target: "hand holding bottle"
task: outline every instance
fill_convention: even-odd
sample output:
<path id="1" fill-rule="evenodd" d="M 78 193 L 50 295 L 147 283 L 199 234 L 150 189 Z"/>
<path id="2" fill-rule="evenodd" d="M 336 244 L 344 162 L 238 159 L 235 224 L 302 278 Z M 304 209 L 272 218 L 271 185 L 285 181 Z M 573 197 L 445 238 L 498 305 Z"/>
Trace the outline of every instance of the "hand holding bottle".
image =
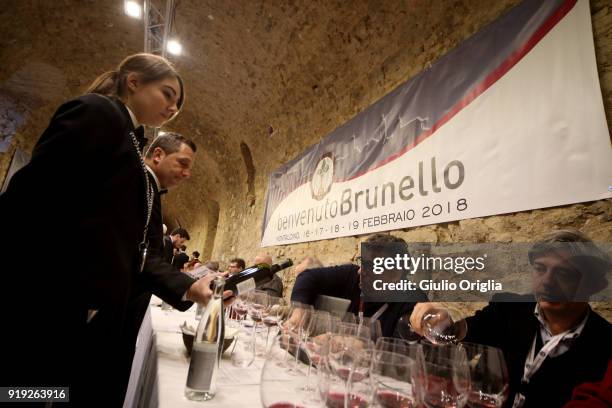
<path id="1" fill-rule="evenodd" d="M 205 305 L 209 302 L 213 294 L 213 290 L 211 288 L 211 284 L 217 276 L 226 276 L 225 273 L 214 272 L 216 273 L 209 273 L 204 277 L 194 282 L 188 290 L 186 294 L 186 299 L 200 304 Z M 223 292 L 223 298 L 229 297 L 233 294 L 229 289 Z"/>

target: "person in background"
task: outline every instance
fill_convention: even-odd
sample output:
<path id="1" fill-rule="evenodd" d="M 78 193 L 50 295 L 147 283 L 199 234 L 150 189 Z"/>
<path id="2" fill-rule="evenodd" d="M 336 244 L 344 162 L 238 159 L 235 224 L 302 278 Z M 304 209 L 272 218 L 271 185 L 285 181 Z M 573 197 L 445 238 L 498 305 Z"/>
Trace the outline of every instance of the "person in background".
<path id="1" fill-rule="evenodd" d="M 204 264 L 206 267 L 212 271 L 218 272 L 219 270 L 219 262 L 210 260 Z"/>
<path id="2" fill-rule="evenodd" d="M 192 258 L 190 259 L 195 260 L 199 260 L 200 253 L 197 251 L 193 251 L 192 254 Z"/>
<path id="3" fill-rule="evenodd" d="M 170 236 L 164 236 L 164 259 L 169 263 L 174 264 L 173 258 L 190 238 L 189 234 L 186 229 L 180 227 L 173 230 L 170 234 Z M 177 269 L 181 269 L 185 262 L 181 263 Z"/>
<path id="4" fill-rule="evenodd" d="M 243 259 L 239 258 L 234 258 L 229 261 L 229 263 L 227 269 L 229 276 L 234 275 L 244 270 L 246 266 L 245 262 Z"/>
<path id="5" fill-rule="evenodd" d="M 177 250 L 177 251 L 174 256 L 172 263 L 177 269 L 182 270 L 184 269 L 185 264 L 189 261 L 189 257 L 186 253 L 186 251 L 187 247 L 185 245 L 181 245 Z"/>
<path id="6" fill-rule="evenodd" d="M 336 266 L 308 269 L 298 275 L 291 294 L 291 301 L 296 301 L 305 304 L 314 305 L 318 296 L 323 295 L 351 300 L 348 311 L 357 315 L 362 303 L 362 292 L 361 285 L 362 275 L 360 266 L 353 264 L 345 264 Z M 379 318 L 383 337 L 392 337 L 398 320 L 405 315 L 411 313 L 415 303 L 411 302 L 391 302 L 387 303 L 373 302 L 363 302 L 364 317 L 370 317 L 378 311 L 383 310 Z M 389 243 L 401 245 L 408 254 L 407 243 L 401 238 L 386 234 L 375 234 L 365 239 L 367 243 L 383 245 Z M 424 293 L 420 292 L 415 296 L 420 300 L 426 300 L 427 298 Z M 288 321 L 295 321 L 299 319 L 299 314 L 293 314 Z"/>
<path id="7" fill-rule="evenodd" d="M 261 290 L 265 291 L 270 295 L 277 297 L 282 297 L 283 291 L 283 282 L 277 274 L 274 274 L 273 279 L 267 283 L 257 288 Z M 255 257 L 253 261 L 253 266 L 262 263 L 272 266 L 273 262 L 272 257 L 268 254 L 260 254 Z"/>
<path id="8" fill-rule="evenodd" d="M 533 295 L 496 294 L 486 307 L 467 319 L 467 333 L 465 341 L 493 346 L 502 350 L 508 367 L 509 377 L 509 396 L 505 407 L 560 407 L 570 400 L 574 387 L 585 382 L 596 382 L 602 379 L 612 355 L 612 325 L 590 308 L 587 298 L 607 287 L 606 273 L 612 268 L 609 257 L 594 244 L 588 237 L 576 230 L 561 230 L 550 233 L 530 248 L 528 256 L 533 269 L 532 274 Z M 435 303 L 423 303 L 416 306 L 410 318 L 411 327 L 418 333 L 422 333 L 421 321 L 423 316 L 433 308 L 440 307 Z"/>

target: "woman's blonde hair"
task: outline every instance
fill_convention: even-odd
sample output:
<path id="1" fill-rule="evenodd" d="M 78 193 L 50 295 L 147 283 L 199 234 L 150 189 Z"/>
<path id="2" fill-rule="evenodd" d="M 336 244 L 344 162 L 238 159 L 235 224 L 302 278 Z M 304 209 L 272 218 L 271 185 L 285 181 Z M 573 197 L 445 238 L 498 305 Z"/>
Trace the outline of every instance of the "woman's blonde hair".
<path id="1" fill-rule="evenodd" d="M 95 93 L 107 96 L 122 97 L 126 95 L 127 91 L 127 77 L 129 73 L 136 73 L 140 81 L 144 84 L 168 78 L 177 78 L 180 88 L 180 95 L 177 104 L 178 109 L 180 110 L 184 102 L 185 95 L 183 82 L 181 77 L 171 62 L 161 56 L 145 53 L 138 53 L 130 56 L 124 59 L 119 65 L 116 70 L 106 72 L 99 76 L 91 83 L 86 92 L 89 93 Z"/>

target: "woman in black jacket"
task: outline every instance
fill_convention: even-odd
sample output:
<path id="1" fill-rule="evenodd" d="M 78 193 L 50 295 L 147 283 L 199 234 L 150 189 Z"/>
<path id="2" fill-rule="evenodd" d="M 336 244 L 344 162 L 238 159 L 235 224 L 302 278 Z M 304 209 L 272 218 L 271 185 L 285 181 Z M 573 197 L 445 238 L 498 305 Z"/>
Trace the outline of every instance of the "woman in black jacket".
<path id="1" fill-rule="evenodd" d="M 78 404 L 116 406 L 120 396 L 113 396 L 109 384 L 116 367 L 121 364 L 117 349 L 126 320 L 125 311 L 131 288 L 141 268 L 147 242 L 146 233 L 153 198 L 151 187 L 140 155 L 145 142 L 142 125 L 159 127 L 176 115 L 184 102 L 183 82 L 175 69 L 165 58 L 149 54 L 136 54 L 125 59 L 115 71 L 107 72 L 94 81 L 86 94 L 63 104 L 57 111 L 33 150 L 31 162 L 14 175 L 5 193 L 0 197 L 2 265 L 3 279 L 0 300 L 0 317 L 6 329 L 3 335 L 1 386 L 70 386 L 70 401 Z M 107 317 L 103 332 L 88 330 L 89 324 L 102 309 Z M 44 261 L 41 265 L 22 261 L 32 246 Z"/>

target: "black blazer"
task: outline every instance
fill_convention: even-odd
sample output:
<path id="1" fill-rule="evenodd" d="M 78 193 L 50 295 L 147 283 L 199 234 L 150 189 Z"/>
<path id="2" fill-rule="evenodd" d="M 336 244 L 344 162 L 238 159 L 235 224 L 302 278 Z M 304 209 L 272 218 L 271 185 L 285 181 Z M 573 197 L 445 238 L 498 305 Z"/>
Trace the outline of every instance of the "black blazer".
<path id="1" fill-rule="evenodd" d="M 5 193 L 0 196 L 0 213 L 3 229 L 0 240 L 3 280 L 0 299 L 0 319 L 10 330 L 3 336 L 1 385 L 70 385 L 71 401 L 103 406 L 108 390 L 107 381 L 121 361 L 115 351 L 121 342 L 126 321 L 126 309 L 138 271 L 139 256 L 138 245 L 142 237 L 145 221 L 145 176 L 129 132 L 134 129 L 129 114 L 122 102 L 94 94 L 88 94 L 65 103 L 56 112 L 33 150 L 31 162 L 14 175 Z M 87 323 L 88 311 L 94 309 L 109 317 L 103 331 L 92 331 Z"/>
<path id="2" fill-rule="evenodd" d="M 573 388 L 581 383 L 598 381 L 603 378 L 608 362 L 612 357 L 612 325 L 595 312 L 591 310 L 583 331 L 568 350 L 560 356 L 547 358 L 528 384 L 521 384 L 525 362 L 535 336 L 539 336 L 539 322 L 534 315 L 535 299 L 530 295 L 499 294 L 494 296 L 491 303 L 472 317 L 467 318 L 468 330 L 465 341 L 489 345 L 500 348 L 504 354 L 509 373 L 510 391 L 509 397 L 504 406 L 511 407 L 517 390 L 521 390 L 526 397 L 525 407 L 561 407 L 570 400 Z M 503 298 L 505 302 L 522 300 L 522 303 L 506 303 L 497 301 Z"/>
<path id="3" fill-rule="evenodd" d="M 116 396 L 118 406 L 122 403 L 127 389 L 138 333 L 150 302 L 151 294 L 154 293 L 177 309 L 183 311 L 192 306 L 192 302 L 181 300 L 185 293 L 195 281 L 188 275 L 179 271 L 166 261 L 163 256 L 163 241 L 162 210 L 160 196 L 153 177 L 149 173 L 149 179 L 154 189 L 155 195 L 151 219 L 148 231 L 149 245 L 149 254 L 142 273 L 137 278 L 128 304 L 126 316 L 126 325 L 123 337 L 121 352 L 123 356 L 121 368 L 115 372 L 116 385 L 111 390 Z"/>

